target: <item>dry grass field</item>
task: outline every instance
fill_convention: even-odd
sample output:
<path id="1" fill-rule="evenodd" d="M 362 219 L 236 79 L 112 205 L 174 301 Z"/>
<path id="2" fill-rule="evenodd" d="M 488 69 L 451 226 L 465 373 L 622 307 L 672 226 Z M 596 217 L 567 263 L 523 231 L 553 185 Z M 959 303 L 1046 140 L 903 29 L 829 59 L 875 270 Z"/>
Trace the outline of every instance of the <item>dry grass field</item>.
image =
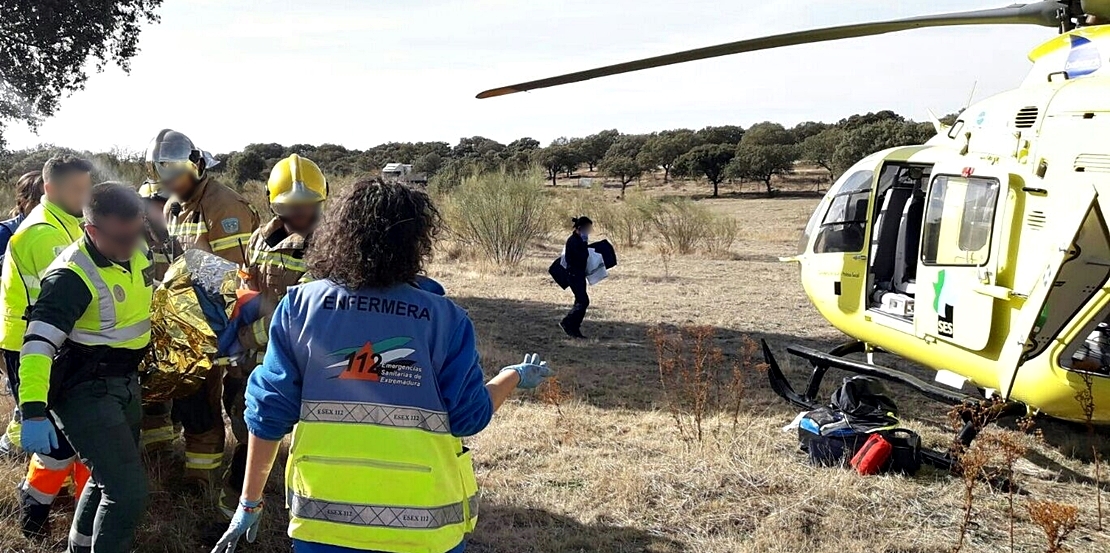
<path id="1" fill-rule="evenodd" d="M 698 201 L 739 221 L 741 231 L 728 256 L 675 256 L 665 261 L 651 244 L 619 250 L 620 264 L 606 281 L 591 290 L 592 305 L 584 329 L 590 340 L 568 341 L 556 326 L 572 299 L 550 281 L 545 269 L 560 250 L 565 233 L 533 247 L 522 266 L 506 271 L 470 261 L 436 261 L 430 272 L 474 318 L 488 375 L 530 351 L 540 352 L 558 372 L 558 389 L 520 394 L 504 406 L 484 433 L 469 440 L 483 492 L 480 526 L 470 539 L 471 551 L 482 553 L 557 552 L 715 552 L 942 553 L 954 550 L 963 514 L 965 483 L 958 477 L 924 468 L 916 477 L 860 477 L 848 470 L 812 468 L 797 451 L 796 435 L 781 431 L 797 412 L 771 394 L 764 377 L 743 353 L 748 339 L 768 339 L 799 383 L 805 368 L 787 360 L 782 347 L 793 342 L 827 349 L 844 338 L 810 307 L 799 282 L 796 267 L 776 260 L 795 253 L 797 239 L 818 198 L 809 183 L 781 186 L 788 192 L 769 200 L 753 193 Z M 1076 552 L 1110 552 L 1110 533 L 1097 528 L 1095 475 L 1086 439 L 1072 436 L 1081 429 L 1042 422 L 1044 441 L 1024 437 L 1029 452 L 1018 468 L 1015 516 L 1015 551 L 1046 551 L 1045 534 L 1031 522 L 1025 506 L 1032 499 L 1054 499 L 1079 507 L 1079 524 L 1065 545 Z M 739 417 L 711 415 L 703 441 L 685 439 L 667 406 L 649 331 L 656 326 L 710 325 L 727 361 L 742 365 L 744 384 Z M 152 461 L 153 502 L 140 536 L 141 552 L 204 552 L 222 527 L 208 498 L 187 496 L 175 481 L 180 461 Z M 1008 493 L 981 483 L 976 487 L 972 521 L 963 552 L 1010 552 Z M 0 495 L 0 551 L 62 551 L 71 506 L 63 501 L 54 520 L 53 543 L 33 547 L 17 536 L 15 492 Z M 910 427 L 920 432 L 930 446 L 944 448 L 951 440 L 943 407 L 898 395 Z M 258 544 L 240 551 L 289 551 L 281 507 L 270 509 Z M 0 489 L 12 490 L 21 477 L 22 462 L 0 461 Z M 704 189 L 655 187 L 653 194 L 703 194 Z M 281 485 L 275 476 L 268 506 L 281 505 Z"/>

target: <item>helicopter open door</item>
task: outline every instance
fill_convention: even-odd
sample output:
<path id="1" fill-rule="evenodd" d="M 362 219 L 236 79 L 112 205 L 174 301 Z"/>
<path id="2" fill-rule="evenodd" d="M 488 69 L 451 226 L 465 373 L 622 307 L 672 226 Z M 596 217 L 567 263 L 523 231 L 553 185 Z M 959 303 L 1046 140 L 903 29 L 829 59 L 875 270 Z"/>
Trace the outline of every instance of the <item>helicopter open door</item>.
<path id="1" fill-rule="evenodd" d="M 868 216 L 875 172 L 875 160 L 863 160 L 845 173 L 830 189 L 811 217 L 802 239 L 800 257 L 808 261 L 802 264 L 803 281 L 812 300 L 828 317 L 830 313 L 850 314 L 860 310 L 866 281 Z"/>
<path id="2" fill-rule="evenodd" d="M 1065 267 L 1082 258 L 1078 244 L 1081 231 L 1093 217 L 1098 221 L 1101 234 L 1105 235 L 1106 223 L 1101 219 L 1096 190 L 1090 186 L 1077 186 L 1075 191 L 1069 191 L 1076 202 L 1065 213 L 1085 214 L 1080 217 L 1057 218 L 1058 225 L 1051 236 L 1059 237 L 1059 241 L 1049 251 L 1039 279 L 1035 282 L 1019 312 L 1012 320 L 1010 331 L 1004 344 L 998 361 L 999 379 L 999 392 L 1004 399 L 1009 399 L 1019 370 L 1025 361 L 1043 351 L 1047 339 L 1039 334 L 1053 334 L 1060 326 L 1059 320 L 1063 316 L 1065 323 L 1074 313 L 1070 311 L 1075 306 L 1062 305 L 1056 310 L 1063 313 L 1050 313 L 1049 297 L 1061 284 L 1060 280 Z M 1102 274 L 1096 278 L 1104 283 L 1106 275 Z M 1054 331 L 1041 332 L 1050 326 Z"/>
<path id="3" fill-rule="evenodd" d="M 996 255 L 992 255 L 992 239 L 996 234 L 996 213 L 1001 212 L 999 198 L 1005 198 L 1000 180 L 995 177 L 945 174 L 938 167 L 927 194 L 917 273 L 916 306 L 914 318 L 915 333 L 921 338 L 942 340 L 973 351 L 980 351 L 987 347 L 990 339 L 995 299 Z"/>

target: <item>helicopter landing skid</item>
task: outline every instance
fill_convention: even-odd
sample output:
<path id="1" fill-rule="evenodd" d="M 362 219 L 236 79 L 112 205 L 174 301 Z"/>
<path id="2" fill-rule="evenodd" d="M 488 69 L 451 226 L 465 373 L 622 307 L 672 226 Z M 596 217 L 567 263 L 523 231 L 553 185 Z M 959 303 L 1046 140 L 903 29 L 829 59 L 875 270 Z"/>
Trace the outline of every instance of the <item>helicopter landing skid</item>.
<path id="1" fill-rule="evenodd" d="M 765 340 L 761 340 L 764 357 L 771 388 L 781 397 L 798 407 L 808 410 L 817 409 L 825 404 L 816 398 L 824 377 L 830 368 L 838 369 L 903 384 L 931 399 L 953 406 L 964 406 L 960 411 L 965 424 L 957 436 L 957 442 L 966 447 L 973 441 L 981 427 L 971 418 L 972 406 L 984 404 L 982 399 L 935 386 L 902 371 L 869 363 L 863 363 L 847 359 L 842 356 L 867 351 L 863 342 L 848 342 L 827 353 L 800 346 L 787 346 L 787 352 L 810 362 L 813 368 L 805 392 L 799 393 L 791 386 Z M 922 461 L 941 470 L 954 470 L 956 462 L 949 453 L 921 448 Z M 1015 402 L 1004 402 L 991 407 L 994 416 L 991 420 L 1001 416 L 1025 413 L 1026 405 Z"/>
<path id="2" fill-rule="evenodd" d="M 832 368 L 903 384 L 931 399 L 950 405 L 958 405 L 968 402 L 980 402 L 979 398 L 935 386 L 902 371 L 869 363 L 864 363 L 847 359 L 842 356 L 852 353 L 864 352 L 863 342 L 850 342 L 842 345 L 827 353 L 805 347 L 792 345 L 787 347 L 787 352 L 808 361 L 812 365 L 813 370 L 804 393 L 798 394 L 789 383 L 770 350 L 767 342 L 763 341 L 762 346 L 771 387 L 778 395 L 800 407 L 812 409 L 819 404 L 816 399 L 822 382 L 828 370 Z"/>

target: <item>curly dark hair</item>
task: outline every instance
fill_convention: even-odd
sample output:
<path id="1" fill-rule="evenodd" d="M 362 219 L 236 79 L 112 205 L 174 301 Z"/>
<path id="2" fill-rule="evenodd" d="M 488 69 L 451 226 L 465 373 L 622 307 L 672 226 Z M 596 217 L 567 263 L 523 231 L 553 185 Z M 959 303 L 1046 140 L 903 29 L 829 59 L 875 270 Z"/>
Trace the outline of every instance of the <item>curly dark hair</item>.
<path id="1" fill-rule="evenodd" d="M 306 257 L 309 273 L 316 279 L 327 279 L 348 289 L 381 288 L 412 282 L 422 273 L 425 261 L 430 258 L 441 223 L 440 214 L 426 193 L 399 183 L 388 183 L 376 178 L 356 182 L 337 197 L 328 201 L 323 220 L 313 233 Z"/>
<path id="2" fill-rule="evenodd" d="M 26 215 L 39 203 L 41 197 L 44 193 L 43 179 L 41 171 L 32 171 L 24 174 L 19 178 L 15 186 L 15 205 L 11 212 L 11 216 Z"/>

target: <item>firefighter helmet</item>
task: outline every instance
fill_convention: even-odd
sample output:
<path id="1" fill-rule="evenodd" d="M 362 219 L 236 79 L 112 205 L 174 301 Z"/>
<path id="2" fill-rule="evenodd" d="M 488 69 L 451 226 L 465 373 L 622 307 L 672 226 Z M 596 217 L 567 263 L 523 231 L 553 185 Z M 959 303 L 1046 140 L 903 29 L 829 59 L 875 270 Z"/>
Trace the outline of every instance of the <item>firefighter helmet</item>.
<path id="1" fill-rule="evenodd" d="M 268 197 L 271 207 L 277 215 L 282 215 L 284 206 L 318 204 L 326 200 L 328 193 L 328 185 L 323 174 L 317 165 L 309 159 L 293 154 L 277 163 L 271 171 L 267 184 Z"/>
<path id="2" fill-rule="evenodd" d="M 152 179 L 148 179 L 138 188 L 138 193 L 140 197 L 146 200 L 153 200 L 168 201 L 169 195 L 160 183 L 156 182 Z"/>
<path id="3" fill-rule="evenodd" d="M 199 180 L 203 178 L 207 169 L 215 166 L 219 163 L 211 154 L 196 147 L 190 138 L 179 132 L 164 128 L 149 144 L 146 154 L 147 171 L 150 179 L 155 182 L 162 183 L 169 182 L 186 173 L 192 174 L 195 179 Z"/>

